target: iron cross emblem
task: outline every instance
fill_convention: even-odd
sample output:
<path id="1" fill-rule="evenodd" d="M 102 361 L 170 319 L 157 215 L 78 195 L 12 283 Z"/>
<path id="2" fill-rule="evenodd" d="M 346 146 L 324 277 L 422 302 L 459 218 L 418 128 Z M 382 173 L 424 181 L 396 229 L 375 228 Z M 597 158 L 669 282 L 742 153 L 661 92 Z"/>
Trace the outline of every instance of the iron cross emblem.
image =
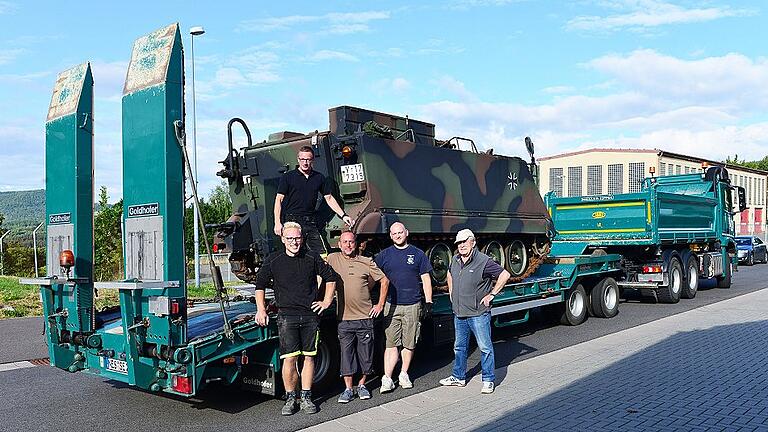
<path id="1" fill-rule="evenodd" d="M 518 178 L 516 173 L 511 173 L 511 171 L 508 175 L 508 181 L 509 179 L 508 185 L 510 190 L 514 190 L 517 188 L 518 184 Z"/>

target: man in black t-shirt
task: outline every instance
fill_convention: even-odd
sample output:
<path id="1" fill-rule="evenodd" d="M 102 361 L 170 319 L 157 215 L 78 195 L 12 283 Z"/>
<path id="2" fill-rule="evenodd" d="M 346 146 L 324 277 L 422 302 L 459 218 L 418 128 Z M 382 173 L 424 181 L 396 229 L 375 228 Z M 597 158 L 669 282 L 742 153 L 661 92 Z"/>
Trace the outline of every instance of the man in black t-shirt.
<path id="1" fill-rule="evenodd" d="M 299 408 L 296 391 L 299 380 L 297 369 L 297 360 L 299 356 L 304 356 L 301 378 L 301 410 L 310 414 L 317 413 L 317 406 L 311 401 L 311 389 L 314 373 L 314 357 L 317 352 L 317 345 L 319 333 L 319 315 L 330 306 L 333 300 L 337 276 L 333 269 L 315 253 L 302 248 L 302 227 L 294 222 L 287 222 L 282 228 L 282 240 L 286 250 L 273 253 L 266 258 L 255 279 L 257 313 L 255 319 L 257 324 L 263 326 L 268 324 L 269 318 L 266 311 L 265 290 L 272 279 L 276 305 L 278 309 L 278 328 L 280 351 L 280 357 L 283 361 L 282 370 L 282 377 L 286 394 L 286 402 L 282 410 L 283 415 L 293 415 Z M 319 293 L 318 276 L 327 282 L 323 300 L 317 301 Z"/>
<path id="2" fill-rule="evenodd" d="M 281 235 L 283 223 L 289 221 L 298 222 L 302 227 L 307 247 L 319 254 L 327 252 L 319 233 L 315 218 L 315 206 L 318 192 L 322 194 L 329 207 L 350 227 L 354 224 L 354 220 L 344 212 L 332 194 L 332 188 L 326 177 L 313 169 L 314 153 L 311 147 L 305 145 L 299 149 L 297 157 L 299 164 L 297 169 L 288 171 L 280 178 L 274 204 L 274 235 Z"/>

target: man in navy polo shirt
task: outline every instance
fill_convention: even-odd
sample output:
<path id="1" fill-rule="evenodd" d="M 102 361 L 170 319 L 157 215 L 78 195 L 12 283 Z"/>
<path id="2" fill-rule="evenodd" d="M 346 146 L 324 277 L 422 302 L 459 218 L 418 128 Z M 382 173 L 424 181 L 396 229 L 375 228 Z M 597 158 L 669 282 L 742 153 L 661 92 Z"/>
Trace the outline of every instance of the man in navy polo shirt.
<path id="1" fill-rule="evenodd" d="M 283 223 L 289 221 L 297 222 L 302 226 L 306 246 L 311 250 L 319 254 L 327 252 L 317 227 L 315 217 L 315 206 L 317 199 L 317 194 L 321 193 L 329 207 L 350 227 L 354 224 L 354 220 L 344 212 L 332 194 L 332 187 L 323 174 L 313 170 L 314 152 L 310 146 L 302 146 L 297 153 L 298 169 L 288 171 L 282 176 L 279 182 L 274 204 L 274 234 L 281 237 Z"/>
<path id="2" fill-rule="evenodd" d="M 385 393 L 393 390 L 395 386 L 392 376 L 398 360 L 402 356 L 402 364 L 398 382 L 402 388 L 413 388 L 408 371 L 420 333 L 420 316 L 431 313 L 432 303 L 432 286 L 430 276 L 432 267 L 427 256 L 423 251 L 407 242 L 408 232 L 403 223 L 397 222 L 390 227 L 390 236 L 394 244 L 380 252 L 374 260 L 390 281 L 387 303 L 384 310 L 386 347 L 384 358 L 385 374 L 382 378 L 380 392 Z M 425 303 L 422 311 L 422 291 Z M 402 347 L 401 353 L 398 347 Z"/>

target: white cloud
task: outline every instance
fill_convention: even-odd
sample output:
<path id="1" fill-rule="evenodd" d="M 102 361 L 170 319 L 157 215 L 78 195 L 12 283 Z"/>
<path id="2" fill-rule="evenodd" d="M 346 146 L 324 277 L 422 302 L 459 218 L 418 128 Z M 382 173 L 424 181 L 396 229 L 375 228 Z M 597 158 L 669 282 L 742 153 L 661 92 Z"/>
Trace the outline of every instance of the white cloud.
<path id="1" fill-rule="evenodd" d="M 438 78 L 434 83 L 437 87 L 447 92 L 456 96 L 463 101 L 473 101 L 477 100 L 476 96 L 466 89 L 466 87 L 464 83 L 450 76 L 445 75 Z"/>
<path id="2" fill-rule="evenodd" d="M 321 24 L 314 27 L 319 33 L 326 32 L 336 34 L 346 34 L 370 31 L 369 23 L 373 21 L 390 19 L 390 11 L 367 11 L 367 12 L 345 13 L 330 13 L 322 15 L 298 15 L 247 20 L 241 22 L 237 27 L 238 31 L 272 32 L 293 29 L 297 27 L 304 26 L 311 24 Z"/>
<path id="3" fill-rule="evenodd" d="M 607 16 L 579 16 L 569 21 L 566 25 L 567 30 L 588 31 L 613 31 L 622 29 L 639 30 L 666 25 L 710 21 L 728 17 L 745 16 L 753 12 L 743 9 L 733 9 L 726 7 L 688 8 L 671 3 L 657 0 L 625 0 L 608 3 L 608 5 L 620 10 L 620 13 Z"/>
<path id="4" fill-rule="evenodd" d="M 543 93 L 550 94 L 555 94 L 570 93 L 574 91 L 574 87 L 570 86 L 550 86 L 552 87 L 547 87 L 543 89 L 542 90 Z"/>
<path id="5" fill-rule="evenodd" d="M 330 50 L 321 50 L 307 57 L 308 61 L 316 62 L 323 61 L 334 60 L 352 62 L 357 62 L 360 60 L 358 58 L 350 54 L 342 52 Z"/>
<path id="6" fill-rule="evenodd" d="M 18 56 L 24 52 L 24 49 L 15 48 L 13 49 L 0 49 L 0 65 L 6 64 L 11 62 L 15 60 Z"/>
<path id="7" fill-rule="evenodd" d="M 13 13 L 14 12 L 18 9 L 18 5 L 14 3 L 6 1 L 0 1 L 0 15 Z"/>

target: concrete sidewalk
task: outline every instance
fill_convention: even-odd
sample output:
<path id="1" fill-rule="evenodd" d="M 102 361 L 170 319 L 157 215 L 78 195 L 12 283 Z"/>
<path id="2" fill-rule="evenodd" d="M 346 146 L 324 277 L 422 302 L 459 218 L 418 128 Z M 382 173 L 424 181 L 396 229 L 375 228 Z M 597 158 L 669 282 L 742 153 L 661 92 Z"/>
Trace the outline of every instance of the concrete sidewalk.
<path id="1" fill-rule="evenodd" d="M 481 395 L 479 373 L 464 387 L 436 388 L 306 429 L 312 431 L 358 430 L 367 432 L 379 430 L 415 431 L 470 431 L 533 430 L 556 431 L 612 430 L 685 431 L 723 430 L 768 431 L 768 288 L 665 318 L 497 369 L 497 389 L 493 395 Z M 351 403 L 365 409 L 365 401 L 356 400 Z"/>

